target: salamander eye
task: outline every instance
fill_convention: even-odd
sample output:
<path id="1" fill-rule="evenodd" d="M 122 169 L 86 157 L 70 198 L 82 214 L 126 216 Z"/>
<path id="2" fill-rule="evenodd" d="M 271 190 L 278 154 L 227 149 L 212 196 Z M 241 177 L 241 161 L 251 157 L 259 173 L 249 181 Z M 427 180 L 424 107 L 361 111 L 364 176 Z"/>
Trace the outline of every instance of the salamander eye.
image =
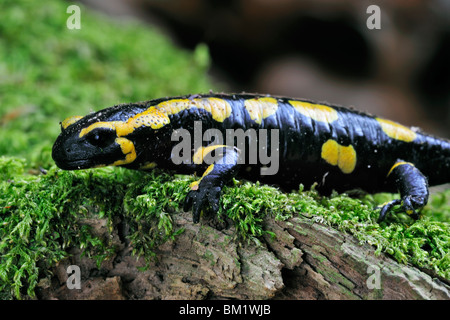
<path id="1" fill-rule="evenodd" d="M 116 133 L 114 130 L 107 128 L 99 128 L 92 131 L 86 135 L 86 140 L 92 145 L 96 147 L 103 148 L 108 146 L 112 144 L 115 140 L 117 138 Z"/>

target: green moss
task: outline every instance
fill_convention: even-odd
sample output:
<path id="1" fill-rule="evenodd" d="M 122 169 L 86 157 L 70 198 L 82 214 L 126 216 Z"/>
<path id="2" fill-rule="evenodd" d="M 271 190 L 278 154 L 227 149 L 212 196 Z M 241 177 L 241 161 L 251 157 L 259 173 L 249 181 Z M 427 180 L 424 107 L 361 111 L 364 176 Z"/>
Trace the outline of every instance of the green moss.
<path id="1" fill-rule="evenodd" d="M 141 173 L 137 179 L 132 183 L 128 185 L 128 190 L 123 199 L 123 205 L 127 223 L 129 224 L 131 231 L 129 238 L 133 244 L 133 254 L 145 257 L 149 262 L 154 255 L 153 250 L 159 245 L 181 233 L 183 229 L 174 230 L 172 222 L 171 213 L 181 210 L 182 204 L 189 188 L 189 184 L 193 181 L 193 177 L 183 176 L 173 176 L 166 173 L 155 170 L 148 174 Z"/>
<path id="2" fill-rule="evenodd" d="M 122 184 L 112 184 L 108 177 L 112 170 L 88 171 L 75 173 L 71 172 L 63 172 L 53 168 L 45 175 L 15 175 L 12 180 L 0 182 L 0 254 L 0 291 L 4 298 L 13 294 L 19 298 L 24 293 L 33 298 L 35 287 L 39 278 L 47 276 L 51 266 L 67 256 L 66 249 L 73 245 L 85 250 L 86 254 L 101 261 L 114 249 L 107 243 L 91 235 L 88 226 L 79 224 L 80 219 L 85 218 L 89 215 L 101 216 L 117 214 L 117 208 L 121 208 L 117 202 L 116 197 L 110 198 L 110 194 L 123 195 L 129 176 L 117 174 L 114 179 L 118 179 Z M 0 169 L 10 165 L 15 159 L 0 158 Z M 21 162 L 15 162 L 17 167 Z M 26 288 L 25 293 L 20 290 Z"/>

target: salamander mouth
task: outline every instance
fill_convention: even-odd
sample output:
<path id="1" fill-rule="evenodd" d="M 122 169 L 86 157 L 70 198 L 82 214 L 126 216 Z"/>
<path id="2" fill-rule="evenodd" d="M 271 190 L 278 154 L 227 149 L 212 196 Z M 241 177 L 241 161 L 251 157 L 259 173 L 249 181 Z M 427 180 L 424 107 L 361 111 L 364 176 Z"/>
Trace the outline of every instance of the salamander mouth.
<path id="1" fill-rule="evenodd" d="M 77 170 L 91 168 L 93 167 L 92 161 L 91 161 L 87 159 L 79 159 L 73 160 L 67 161 L 69 160 L 63 161 L 58 161 L 54 159 L 56 164 L 60 169 L 67 170 Z"/>

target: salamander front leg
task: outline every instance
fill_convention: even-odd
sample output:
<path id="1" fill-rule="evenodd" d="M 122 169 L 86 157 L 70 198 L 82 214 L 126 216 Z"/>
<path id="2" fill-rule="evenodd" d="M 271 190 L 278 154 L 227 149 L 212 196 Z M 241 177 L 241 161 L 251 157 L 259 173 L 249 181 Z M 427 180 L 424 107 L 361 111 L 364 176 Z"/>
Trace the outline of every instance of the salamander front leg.
<path id="1" fill-rule="evenodd" d="M 401 205 L 401 208 L 409 215 L 415 219 L 419 217 L 417 211 L 426 205 L 428 201 L 429 194 L 427 178 L 411 163 L 405 162 L 401 160 L 398 160 L 391 169 L 388 174 L 388 179 L 393 179 L 399 191 L 401 198 L 386 203 L 382 208 L 377 222 L 382 222 L 395 205 Z"/>
<path id="2" fill-rule="evenodd" d="M 187 194 L 184 205 L 184 211 L 188 211 L 192 206 L 193 218 L 193 222 L 198 223 L 199 222 L 202 210 L 207 208 L 209 206 L 211 212 L 216 214 L 219 209 L 219 204 L 221 192 L 224 185 L 235 176 L 238 170 L 238 164 L 239 152 L 235 148 L 223 146 L 223 156 L 217 161 L 209 166 L 204 173 L 200 180 L 196 181 L 191 184 L 191 191 Z"/>

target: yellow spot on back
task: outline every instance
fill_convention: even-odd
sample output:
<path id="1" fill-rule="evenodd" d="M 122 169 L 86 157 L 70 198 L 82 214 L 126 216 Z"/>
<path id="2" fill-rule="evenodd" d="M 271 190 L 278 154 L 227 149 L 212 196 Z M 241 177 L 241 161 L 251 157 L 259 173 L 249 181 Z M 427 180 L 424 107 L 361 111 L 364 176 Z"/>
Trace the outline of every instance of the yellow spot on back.
<path id="1" fill-rule="evenodd" d="M 400 162 L 395 163 L 389 171 L 387 175 L 387 177 L 390 175 L 395 168 L 401 165 L 408 165 L 415 166 L 412 163 L 400 161 Z"/>
<path id="2" fill-rule="evenodd" d="M 173 99 L 171 100 L 163 101 L 157 105 L 158 110 L 168 115 L 171 115 L 176 114 L 182 111 L 190 108 L 190 103 L 191 105 L 192 101 L 188 99 Z"/>
<path id="3" fill-rule="evenodd" d="M 330 164 L 334 166 L 338 165 L 339 153 L 339 145 L 336 141 L 332 140 L 328 140 L 327 142 L 323 144 L 322 148 L 321 157 L 325 160 Z"/>
<path id="4" fill-rule="evenodd" d="M 169 117 L 154 107 L 151 107 L 145 111 L 134 116 L 127 120 L 127 122 L 119 125 L 116 124 L 116 130 L 118 136 L 125 136 L 131 133 L 136 129 L 140 127 L 150 127 L 153 129 L 158 129 L 170 123 Z"/>
<path id="5" fill-rule="evenodd" d="M 323 144 L 322 148 L 321 157 L 330 164 L 334 166 L 338 166 L 341 171 L 346 174 L 352 173 L 356 166 L 357 158 L 356 152 L 352 145 L 348 146 L 343 146 L 339 144 L 335 141 L 330 139 Z"/>
<path id="6" fill-rule="evenodd" d="M 228 102 L 222 99 L 214 98 L 208 98 L 206 99 L 199 99 L 203 105 L 203 109 L 204 109 L 212 113 L 212 115 L 213 119 L 219 122 L 222 122 L 231 115 L 231 111 L 232 111 L 231 107 Z M 207 109 L 210 108 L 209 110 Z"/>
<path id="7" fill-rule="evenodd" d="M 407 142 L 411 142 L 415 140 L 417 135 L 415 132 L 408 128 L 395 122 L 389 120 L 378 118 L 375 119 L 380 123 L 382 129 L 390 138 Z"/>
<path id="8" fill-rule="evenodd" d="M 263 97 L 261 98 L 249 99 L 244 102 L 245 107 L 247 110 L 252 120 L 261 125 L 262 120 L 276 113 L 278 106 L 277 100 L 275 98 L 267 97 Z"/>
<path id="9" fill-rule="evenodd" d="M 299 112 L 303 115 L 312 119 L 316 121 L 326 122 L 330 123 L 338 119 L 338 112 L 331 107 L 323 105 L 318 104 L 314 104 L 302 101 L 290 100 L 290 104 Z"/>
<path id="10" fill-rule="evenodd" d="M 78 121 L 84 117 L 80 116 L 73 116 L 68 118 L 67 118 L 61 122 L 61 125 L 63 129 L 65 129 L 69 126 L 77 122 Z"/>
<path id="11" fill-rule="evenodd" d="M 184 110 L 192 108 L 196 108 L 203 109 L 207 111 L 212 114 L 213 119 L 219 122 L 222 122 L 231 115 L 232 109 L 230 104 L 226 100 L 218 98 L 197 98 L 193 99 L 175 99 L 169 100 L 162 102 L 156 106 L 158 110 L 168 115 L 176 114 Z"/>

